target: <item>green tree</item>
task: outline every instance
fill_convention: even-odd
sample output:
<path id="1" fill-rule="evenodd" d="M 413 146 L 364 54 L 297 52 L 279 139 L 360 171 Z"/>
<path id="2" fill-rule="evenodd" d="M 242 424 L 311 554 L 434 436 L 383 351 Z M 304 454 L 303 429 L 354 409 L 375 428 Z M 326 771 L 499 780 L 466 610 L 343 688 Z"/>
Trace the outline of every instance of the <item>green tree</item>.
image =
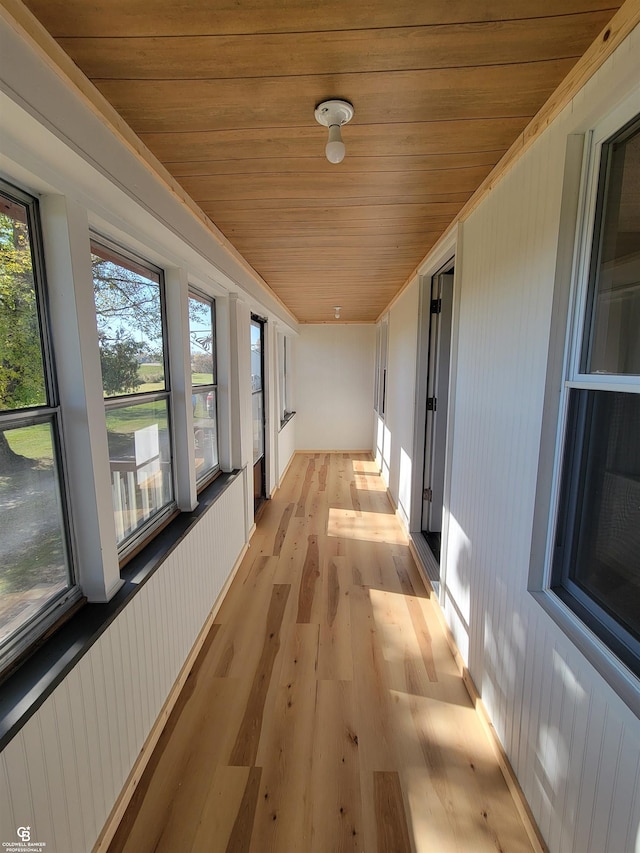
<path id="1" fill-rule="evenodd" d="M 0 409 L 9 410 L 24 408 L 45 403 L 46 397 L 42 354 L 30 242 L 25 208 L 4 199 L 4 209 L 0 214 Z M 5 470 L 31 464 L 29 460 L 13 451 L 9 445 L 5 433 L 0 431 L 0 469 Z"/>
<path id="2" fill-rule="evenodd" d="M 141 347 L 131 338 L 126 336 L 122 328 L 116 334 L 114 339 L 108 339 L 104 332 L 99 333 L 100 352 L 103 384 L 104 392 L 108 395 L 116 395 L 133 391 L 142 383 L 138 375 L 138 357 Z"/>
<path id="3" fill-rule="evenodd" d="M 212 374 L 212 356 L 208 353 L 196 353 L 192 355 L 192 360 L 191 364 L 192 368 L 192 372 L 202 374 Z"/>
<path id="4" fill-rule="evenodd" d="M 46 400 L 44 374 L 30 245 L 27 223 L 5 213 L 0 213 L 0 408 L 5 410 L 45 404 Z M 19 207 L 19 211 L 24 215 L 24 209 Z"/>

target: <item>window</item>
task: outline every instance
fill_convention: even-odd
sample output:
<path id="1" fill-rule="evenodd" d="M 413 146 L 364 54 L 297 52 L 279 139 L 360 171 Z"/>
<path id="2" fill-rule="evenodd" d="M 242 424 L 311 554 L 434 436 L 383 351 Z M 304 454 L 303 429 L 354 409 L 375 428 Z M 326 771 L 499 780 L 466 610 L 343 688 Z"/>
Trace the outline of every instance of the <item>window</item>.
<path id="1" fill-rule="evenodd" d="M 284 335 L 279 335 L 279 389 L 280 423 L 282 428 L 294 413 L 292 395 L 291 367 L 292 357 L 292 345 L 291 340 Z"/>
<path id="2" fill-rule="evenodd" d="M 388 329 L 388 317 L 385 317 L 379 325 L 377 329 L 376 344 L 376 371 L 374 395 L 374 408 L 380 417 L 384 419 L 386 408 L 386 389 L 387 367 Z"/>
<path id="3" fill-rule="evenodd" d="M 559 509 L 553 548 L 551 587 L 636 675 L 640 675 L 640 195 L 638 191 L 640 172 L 640 116 L 595 147 L 600 151 L 597 174 L 593 176 L 593 226 L 589 228 L 591 246 L 585 246 L 584 285 L 576 298 L 576 318 L 573 349 L 565 388 L 566 412 Z"/>
<path id="4" fill-rule="evenodd" d="M 107 245 L 92 241 L 92 268 L 110 464 L 112 498 L 118 545 L 122 557 L 134 549 L 174 508 L 168 373 L 164 311 L 164 290 L 162 272 L 147 262 Z"/>
<path id="5" fill-rule="evenodd" d="M 81 595 L 74 582 L 61 450 L 61 425 L 47 325 L 44 271 L 37 201 L 16 189 L 0 182 L 0 617 L 0 658 L 3 668 L 15 658 Z"/>
<path id="6" fill-rule="evenodd" d="M 215 325 L 215 305 L 213 301 L 192 292 L 189 297 L 189 318 L 192 394 L 196 474 L 197 484 L 203 484 L 209 481 L 213 475 L 219 471 L 217 415 L 217 381 Z"/>

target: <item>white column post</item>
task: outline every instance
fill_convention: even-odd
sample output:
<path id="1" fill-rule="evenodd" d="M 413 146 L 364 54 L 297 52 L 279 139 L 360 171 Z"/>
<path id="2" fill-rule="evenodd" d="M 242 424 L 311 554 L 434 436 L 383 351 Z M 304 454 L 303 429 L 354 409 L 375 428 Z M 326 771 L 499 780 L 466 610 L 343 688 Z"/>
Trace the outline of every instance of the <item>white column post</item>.
<path id="1" fill-rule="evenodd" d="M 107 602 L 121 586 L 112 495 L 111 479 L 91 267 L 88 218 L 84 209 L 67 198 L 55 195 L 42 198 L 41 206 L 53 340 L 56 361 L 77 560 L 78 579 L 88 601 Z"/>
<path id="2" fill-rule="evenodd" d="M 174 470 L 178 473 L 175 479 L 176 487 L 176 501 L 179 508 L 184 511 L 190 511 L 197 506 L 193 412 L 191 402 L 192 388 L 191 383 L 188 299 L 189 288 L 187 275 L 184 269 L 173 268 L 165 270 L 165 290 L 172 404 Z"/>
<path id="3" fill-rule="evenodd" d="M 253 446 L 251 380 L 251 343 L 250 330 L 251 314 L 249 306 L 238 298 L 237 294 L 229 294 L 230 381 L 230 416 L 231 456 L 233 467 L 242 469 L 245 483 L 246 515 L 246 536 L 248 540 L 253 526 L 254 512 L 253 479 Z"/>
<path id="4" fill-rule="evenodd" d="M 279 383 L 277 326 L 277 322 L 267 322 L 265 327 L 266 349 L 265 357 L 266 383 L 265 405 L 266 415 L 266 442 L 267 448 L 266 493 L 269 497 L 278 483 L 278 434 L 280 426 L 279 401 L 278 387 Z"/>
<path id="5" fill-rule="evenodd" d="M 216 344 L 217 366 L 218 400 L 218 424 L 219 454 L 220 466 L 223 471 L 231 471 L 234 467 L 232 448 L 231 421 L 231 394 L 234 387 L 231 381 L 230 309 L 229 304 L 229 296 L 215 298 L 216 310 Z"/>

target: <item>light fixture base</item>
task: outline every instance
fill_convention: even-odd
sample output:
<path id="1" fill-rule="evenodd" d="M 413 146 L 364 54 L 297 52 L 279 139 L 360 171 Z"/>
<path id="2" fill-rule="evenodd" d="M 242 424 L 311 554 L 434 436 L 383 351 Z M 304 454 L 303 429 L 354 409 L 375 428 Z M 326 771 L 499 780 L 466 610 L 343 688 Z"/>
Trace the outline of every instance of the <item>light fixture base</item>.
<path id="1" fill-rule="evenodd" d="M 348 123 L 353 118 L 354 112 L 354 107 L 350 102 L 343 100 L 335 99 L 322 102 L 315 107 L 315 118 L 318 123 L 327 127 L 336 126 L 341 126 Z"/>

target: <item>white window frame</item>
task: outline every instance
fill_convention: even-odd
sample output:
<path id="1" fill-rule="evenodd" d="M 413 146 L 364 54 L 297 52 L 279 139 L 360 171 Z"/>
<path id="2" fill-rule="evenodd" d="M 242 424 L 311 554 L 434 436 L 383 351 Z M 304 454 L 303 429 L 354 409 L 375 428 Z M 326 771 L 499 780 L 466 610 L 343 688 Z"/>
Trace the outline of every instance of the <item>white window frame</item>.
<path id="1" fill-rule="evenodd" d="M 168 425 L 172 499 L 154 513 L 142 524 L 129 533 L 118 545 L 118 555 L 121 566 L 125 564 L 127 559 L 153 538 L 156 532 L 178 511 L 177 500 L 178 489 L 175 452 L 175 432 L 173 422 L 173 397 L 171 389 L 170 356 L 170 339 L 167 326 L 167 307 L 165 273 L 163 269 L 138 253 L 120 245 L 98 233 L 92 231 L 91 238 L 92 254 L 94 245 L 121 257 L 124 262 L 128 261 L 147 269 L 159 278 L 163 350 L 164 390 L 135 393 L 109 398 L 104 397 L 105 412 L 125 406 L 133 406 L 147 402 L 166 401 L 167 423 Z"/>
<path id="2" fill-rule="evenodd" d="M 578 218 L 571 288 L 568 307 L 568 315 L 553 469 L 541 595 L 536 597 L 566 631 L 601 673 L 632 708 L 640 708 L 640 681 L 620 660 L 607 643 L 592 631 L 576 612 L 555 594 L 552 581 L 554 549 L 561 506 L 561 494 L 563 467 L 568 428 L 569 398 L 573 390 L 612 391 L 640 394 L 640 376 L 588 374 L 581 370 L 581 359 L 586 322 L 586 312 L 593 241 L 595 237 L 596 211 L 601 162 L 602 146 L 640 113 L 640 94 L 636 92 L 598 124 L 586 137 L 581 198 L 578 208 Z M 532 589 L 538 588 L 534 580 Z"/>
<path id="3" fill-rule="evenodd" d="M 388 348 L 388 331 L 389 319 L 387 314 L 377 326 L 376 343 L 376 369 L 374 395 L 374 409 L 381 419 L 385 420 L 386 413 L 387 393 L 387 370 Z"/>
<path id="4" fill-rule="evenodd" d="M 48 299 L 44 245 L 38 200 L 35 196 L 3 178 L 0 182 L 1 193 L 26 208 L 38 323 L 42 351 L 43 373 L 46 403 L 26 409 L 7 410 L 0 413 L 0 428 L 25 427 L 46 423 L 50 424 L 54 456 L 56 484 L 62 512 L 61 532 L 66 561 L 68 587 L 25 621 L 0 647 L 0 672 L 4 672 L 17 660 L 83 596 L 77 580 L 77 573 L 72 509 L 70 505 L 62 416 L 58 392 Z"/>
<path id="5" fill-rule="evenodd" d="M 278 377 L 280 428 L 282 429 L 294 413 L 292 390 L 292 358 L 293 352 L 292 339 L 285 334 L 279 333 L 278 338 Z"/>
<path id="6" fill-rule="evenodd" d="M 220 459 L 220 441 L 219 420 L 218 387 L 217 326 L 216 300 L 212 297 L 207 295 L 196 287 L 189 286 L 187 297 L 188 305 L 191 298 L 209 305 L 211 313 L 212 331 L 212 337 L 213 377 L 215 382 L 202 385 L 195 385 L 191 382 L 191 395 L 207 392 L 213 392 L 215 400 L 214 418 L 216 426 L 216 449 L 217 463 L 214 467 L 206 469 L 200 477 L 196 471 L 196 482 L 198 491 L 202 490 L 221 472 Z M 189 317 L 189 338 L 191 338 L 190 323 Z"/>

